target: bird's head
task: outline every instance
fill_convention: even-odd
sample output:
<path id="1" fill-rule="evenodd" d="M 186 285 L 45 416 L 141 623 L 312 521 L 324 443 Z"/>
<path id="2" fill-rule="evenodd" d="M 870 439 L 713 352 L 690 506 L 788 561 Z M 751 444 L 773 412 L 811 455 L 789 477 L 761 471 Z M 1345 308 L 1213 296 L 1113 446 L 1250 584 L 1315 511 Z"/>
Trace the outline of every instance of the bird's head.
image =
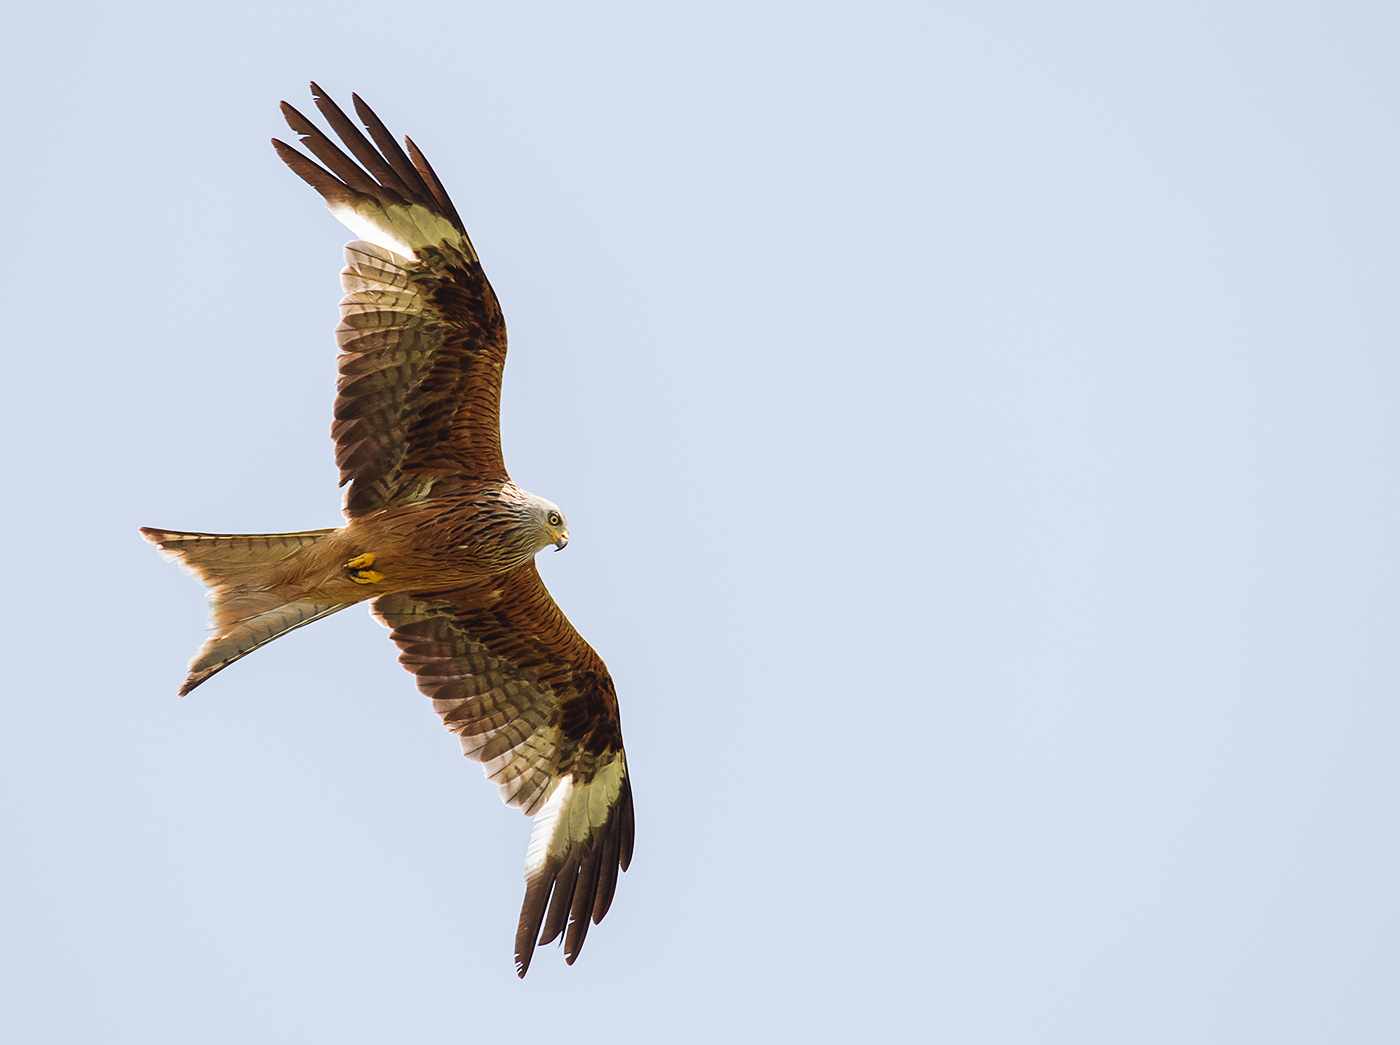
<path id="1" fill-rule="evenodd" d="M 501 506 L 503 513 L 494 515 L 501 525 L 490 524 L 483 528 L 483 538 L 489 532 L 497 543 L 492 547 L 480 546 L 475 554 L 502 569 L 510 568 L 529 558 L 551 545 L 560 551 L 566 545 L 569 537 L 567 520 L 561 509 L 552 502 L 523 490 L 510 482 L 501 488 Z"/>
<path id="2" fill-rule="evenodd" d="M 567 545 L 569 537 L 567 518 L 558 506 L 540 497 L 538 508 L 538 520 L 542 530 L 541 539 L 544 544 L 553 544 L 556 550 L 561 550 Z"/>

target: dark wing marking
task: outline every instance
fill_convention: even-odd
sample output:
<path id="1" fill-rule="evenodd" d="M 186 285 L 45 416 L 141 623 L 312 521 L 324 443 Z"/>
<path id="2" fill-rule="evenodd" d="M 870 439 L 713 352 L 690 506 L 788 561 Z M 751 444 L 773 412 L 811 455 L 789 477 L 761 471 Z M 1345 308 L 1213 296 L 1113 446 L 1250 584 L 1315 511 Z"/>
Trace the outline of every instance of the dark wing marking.
<path id="1" fill-rule="evenodd" d="M 431 167 L 410 141 L 405 154 L 375 114 L 356 95 L 355 108 L 370 133 L 368 137 L 313 83 L 315 103 L 349 154 L 293 107 L 283 102 L 285 119 L 320 165 L 284 143 L 273 140 L 281 159 L 323 196 L 334 215 L 364 239 L 347 245 L 342 320 L 336 332 L 342 350 L 333 432 L 348 516 L 364 514 L 392 504 L 412 502 L 460 477 L 482 480 L 507 479 L 499 441 L 500 380 L 506 352 L 506 330 L 500 308 L 456 210 Z"/>
<path id="2" fill-rule="evenodd" d="M 494 587 L 420 596 L 393 594 L 378 598 L 373 607 L 402 651 L 400 659 L 451 730 L 459 735 L 465 755 L 483 763 L 488 777 L 497 783 L 505 801 L 536 817 L 526 861 L 527 886 L 516 938 L 517 971 L 525 976 L 536 939 L 541 946 L 565 932 L 566 959 L 571 965 L 583 945 L 589 922 L 600 922 L 611 902 L 619 873 L 631 862 L 634 832 L 633 810 L 614 687 L 604 664 L 558 609 L 531 560 L 493 581 Z"/>

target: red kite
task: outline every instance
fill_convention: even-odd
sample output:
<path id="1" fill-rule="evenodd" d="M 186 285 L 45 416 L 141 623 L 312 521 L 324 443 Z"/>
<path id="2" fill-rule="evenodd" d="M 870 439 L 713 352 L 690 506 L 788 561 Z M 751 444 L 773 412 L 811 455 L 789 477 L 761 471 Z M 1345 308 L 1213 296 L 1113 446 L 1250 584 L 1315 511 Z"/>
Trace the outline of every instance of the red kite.
<path id="1" fill-rule="evenodd" d="M 349 155 L 285 101 L 281 111 L 315 162 L 281 141 L 272 142 L 283 160 L 324 198 L 331 212 L 361 238 L 347 244 L 338 340 L 341 352 L 332 430 L 347 522 L 340 528 L 250 536 L 142 529 L 141 533 L 210 587 L 212 635 L 195 656 L 181 694 L 280 635 L 367 599 L 401 650 L 400 658 L 470 757 L 481 762 L 506 802 L 536 818 L 526 857 L 526 891 L 514 947 L 518 975 L 525 976 L 535 946 L 564 936 L 566 961 L 573 964 L 590 924 L 602 920 L 633 851 L 633 807 L 613 682 L 602 660 L 564 617 L 533 565 L 536 552 L 568 543 L 568 523 L 558 506 L 513 484 L 504 466 L 499 435 L 500 382 L 507 341 L 501 310 L 458 214 L 429 163 L 408 138 L 405 152 L 369 107 L 353 96 L 367 136 L 313 83 L 314 102 Z"/>

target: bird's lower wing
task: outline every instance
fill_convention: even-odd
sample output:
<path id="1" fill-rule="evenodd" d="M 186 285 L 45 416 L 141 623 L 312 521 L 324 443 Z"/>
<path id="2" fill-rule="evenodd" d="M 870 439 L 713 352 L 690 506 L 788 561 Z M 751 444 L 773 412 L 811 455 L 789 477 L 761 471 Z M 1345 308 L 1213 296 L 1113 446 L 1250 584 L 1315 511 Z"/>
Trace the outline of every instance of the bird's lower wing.
<path id="1" fill-rule="evenodd" d="M 630 863 L 634 833 L 633 805 L 612 682 L 601 659 L 567 622 L 529 562 L 506 574 L 491 591 L 474 589 L 428 595 L 389 594 L 374 601 L 374 610 L 401 649 L 400 659 L 471 758 L 481 762 L 506 802 L 536 818 L 526 859 L 527 888 L 516 938 L 517 972 L 525 975 L 536 940 L 543 946 L 565 933 L 566 960 L 571 964 L 581 949 L 590 923 L 600 921 L 610 906 L 619 874 Z"/>

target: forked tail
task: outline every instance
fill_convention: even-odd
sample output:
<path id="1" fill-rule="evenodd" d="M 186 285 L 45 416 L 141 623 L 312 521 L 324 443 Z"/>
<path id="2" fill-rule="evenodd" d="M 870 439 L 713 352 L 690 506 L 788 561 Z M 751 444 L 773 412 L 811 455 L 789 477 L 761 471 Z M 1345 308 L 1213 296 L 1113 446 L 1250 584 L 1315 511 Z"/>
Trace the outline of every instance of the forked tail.
<path id="1" fill-rule="evenodd" d="M 212 634 L 189 665 L 189 675 L 179 692 L 182 696 L 225 667 L 289 631 L 320 619 L 353 603 L 319 601 L 305 598 L 289 600 L 274 590 L 272 580 L 277 566 L 333 533 L 334 529 L 272 534 L 233 535 L 178 532 L 142 527 L 140 532 L 170 558 L 200 579 L 209 589 Z"/>

